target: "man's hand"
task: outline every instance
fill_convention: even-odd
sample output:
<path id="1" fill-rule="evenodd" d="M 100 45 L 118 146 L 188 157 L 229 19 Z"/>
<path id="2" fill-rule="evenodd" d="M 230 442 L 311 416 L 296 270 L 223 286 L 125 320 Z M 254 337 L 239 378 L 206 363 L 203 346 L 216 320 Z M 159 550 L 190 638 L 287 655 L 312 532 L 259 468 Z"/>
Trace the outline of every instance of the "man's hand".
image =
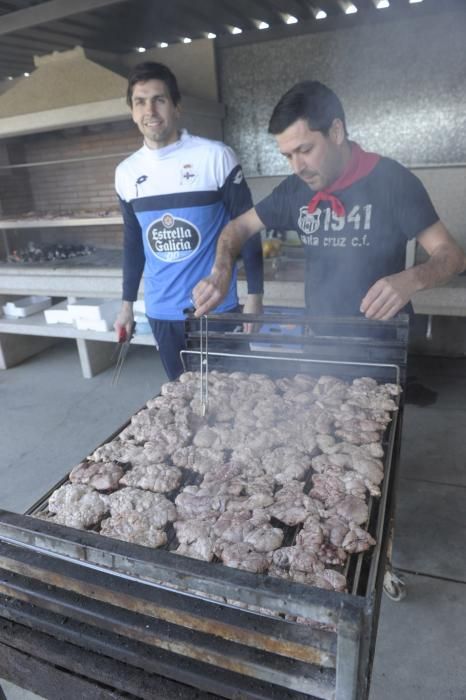
<path id="1" fill-rule="evenodd" d="M 122 306 L 116 319 L 114 324 L 114 328 L 116 332 L 118 341 L 120 338 L 124 328 L 126 338 L 130 337 L 132 331 L 134 319 L 133 308 L 133 303 L 131 302 L 123 301 Z"/>
<path id="2" fill-rule="evenodd" d="M 405 270 L 405 271 L 379 279 L 368 291 L 361 303 L 360 310 L 368 319 L 379 320 L 387 320 L 391 318 L 410 301 L 411 297 L 417 290 L 415 282 L 412 278 L 411 270 Z"/>
<path id="3" fill-rule="evenodd" d="M 263 310 L 262 298 L 262 294 L 248 294 L 243 309 L 243 313 L 254 314 L 261 314 Z M 259 324 L 249 323 L 243 323 L 243 331 L 246 333 L 251 333 L 259 329 L 258 328 Z"/>
<path id="4" fill-rule="evenodd" d="M 207 313 L 218 306 L 227 293 L 231 282 L 231 268 L 225 267 L 220 270 L 213 270 L 210 276 L 201 280 L 196 286 L 193 291 L 192 296 L 193 303 L 195 307 L 195 317 L 199 317 Z"/>

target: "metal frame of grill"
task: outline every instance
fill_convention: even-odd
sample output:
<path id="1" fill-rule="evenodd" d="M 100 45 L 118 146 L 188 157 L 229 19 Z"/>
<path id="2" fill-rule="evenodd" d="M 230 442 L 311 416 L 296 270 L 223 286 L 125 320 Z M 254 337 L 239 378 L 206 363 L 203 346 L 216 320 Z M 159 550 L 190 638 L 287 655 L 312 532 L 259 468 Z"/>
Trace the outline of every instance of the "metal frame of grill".
<path id="1" fill-rule="evenodd" d="M 92 532 L 76 530 L 23 515 L 0 511 L 0 675 L 51 698 L 62 698 L 65 677 L 68 697 L 85 697 L 118 698 L 125 693 L 138 698 L 241 698 L 259 700 L 319 698 L 326 700 L 363 700 L 367 698 L 390 528 L 402 421 L 402 402 L 386 434 L 385 474 L 381 498 L 372 502 L 370 528 L 378 542 L 370 553 L 354 556 L 351 594 L 342 594 L 263 575 L 257 575 L 107 538 Z M 245 339 L 243 334 L 216 333 L 214 323 L 209 324 L 208 369 L 231 367 L 256 372 L 258 362 L 294 371 L 340 370 L 345 377 L 370 373 L 380 380 L 404 382 L 408 326 L 405 318 L 382 324 L 356 321 L 357 336 L 337 334 L 349 321 L 277 316 L 277 323 L 300 323 L 314 332 L 280 338 L 280 345 L 299 345 L 302 351 L 299 356 L 273 350 L 273 354 L 250 351 L 250 342 L 276 343 L 275 335 L 255 333 Z M 191 318 L 187 334 L 190 349 L 184 360 L 198 370 L 200 360 L 205 362 L 205 341 L 201 353 L 199 328 Z M 291 618 L 308 618 L 314 626 L 296 623 Z M 38 681 L 32 688 L 31 670 L 34 666 Z M 48 498 L 48 494 L 29 510 L 33 512 Z M 226 344 L 230 352 L 219 351 L 217 343 Z M 231 315 L 232 324 L 245 320 Z M 264 317 L 247 317 L 259 323 Z"/>

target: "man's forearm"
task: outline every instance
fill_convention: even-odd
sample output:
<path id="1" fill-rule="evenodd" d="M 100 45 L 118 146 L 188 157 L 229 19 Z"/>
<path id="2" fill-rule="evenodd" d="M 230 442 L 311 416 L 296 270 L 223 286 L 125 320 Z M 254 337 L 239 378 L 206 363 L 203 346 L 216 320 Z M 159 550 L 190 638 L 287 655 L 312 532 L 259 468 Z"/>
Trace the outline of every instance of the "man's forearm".
<path id="1" fill-rule="evenodd" d="M 218 241 L 215 261 L 210 276 L 200 281 L 193 290 L 193 300 L 196 311 L 195 315 L 199 317 L 207 313 L 217 306 L 226 295 L 230 284 L 232 271 L 235 262 L 245 242 L 261 229 L 263 225 L 253 207 L 239 217 L 231 221 L 223 230 Z"/>
<path id="2" fill-rule="evenodd" d="M 231 221 L 223 230 L 218 240 L 215 260 L 212 272 L 227 270 L 231 270 L 236 260 L 239 256 L 244 243 L 250 238 L 251 234 L 237 225 L 236 221 Z"/>
<path id="3" fill-rule="evenodd" d="M 419 291 L 441 285 L 446 283 L 455 275 L 464 271 L 465 267 L 465 257 L 463 252 L 459 246 L 450 244 L 446 244 L 439 247 L 429 258 L 426 262 L 415 266 L 408 271 L 411 275 L 415 291 Z"/>

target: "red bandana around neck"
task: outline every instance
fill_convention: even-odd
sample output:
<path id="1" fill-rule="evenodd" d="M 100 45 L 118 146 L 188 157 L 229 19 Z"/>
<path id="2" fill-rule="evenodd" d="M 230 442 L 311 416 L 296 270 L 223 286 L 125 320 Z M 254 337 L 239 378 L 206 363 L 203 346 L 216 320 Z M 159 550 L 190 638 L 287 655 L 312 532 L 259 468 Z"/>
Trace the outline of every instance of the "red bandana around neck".
<path id="1" fill-rule="evenodd" d="M 321 201 L 329 201 L 333 212 L 340 218 L 346 214 L 343 203 L 332 193 L 347 188 L 355 182 L 367 176 L 374 168 L 380 160 L 380 156 L 375 153 L 364 151 L 356 142 L 350 142 L 351 148 L 351 155 L 349 163 L 341 175 L 328 187 L 321 191 L 317 191 L 308 204 L 308 212 L 313 213 Z"/>

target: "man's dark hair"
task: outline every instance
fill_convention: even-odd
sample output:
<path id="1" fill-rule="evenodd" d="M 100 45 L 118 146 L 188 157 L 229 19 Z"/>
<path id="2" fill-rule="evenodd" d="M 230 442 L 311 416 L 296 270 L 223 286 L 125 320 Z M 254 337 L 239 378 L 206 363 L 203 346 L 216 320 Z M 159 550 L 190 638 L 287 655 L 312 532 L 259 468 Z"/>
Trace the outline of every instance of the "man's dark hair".
<path id="1" fill-rule="evenodd" d="M 306 119 L 310 129 L 320 131 L 326 136 L 335 118 L 341 119 L 347 136 L 345 117 L 343 107 L 337 95 L 328 87 L 317 81 L 302 81 L 295 85 L 283 95 L 275 107 L 271 116 L 268 129 L 269 133 L 276 135 L 281 133 L 299 119 Z"/>
<path id="2" fill-rule="evenodd" d="M 177 106 L 181 98 L 176 78 L 170 69 L 163 64 L 156 62 L 144 62 L 138 64 L 133 67 L 128 77 L 127 100 L 128 105 L 132 108 L 132 97 L 134 85 L 139 82 L 145 82 L 149 80 L 159 80 L 165 83 L 168 89 L 173 104 Z"/>

